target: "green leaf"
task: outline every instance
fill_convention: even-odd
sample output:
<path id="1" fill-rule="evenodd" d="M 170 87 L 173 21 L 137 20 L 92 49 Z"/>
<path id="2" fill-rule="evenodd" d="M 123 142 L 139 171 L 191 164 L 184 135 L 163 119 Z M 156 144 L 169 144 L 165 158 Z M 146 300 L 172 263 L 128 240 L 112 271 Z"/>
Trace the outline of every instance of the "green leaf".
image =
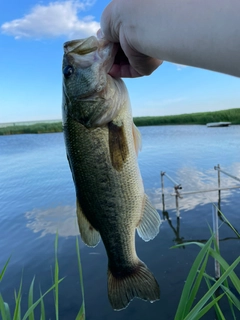
<path id="1" fill-rule="evenodd" d="M 221 285 L 222 290 L 224 290 L 236 307 L 240 310 L 240 301 L 233 293 L 229 288 L 228 284 L 229 283 L 224 281 L 224 285 Z M 210 277 L 210 276 L 206 274 L 203 276 L 207 277 L 214 282 L 216 282 L 216 279 L 212 277 Z"/>
<path id="2" fill-rule="evenodd" d="M 85 305 L 84 292 L 83 277 L 82 272 L 82 268 L 80 256 L 79 241 L 77 236 L 76 239 L 76 248 L 78 264 L 79 277 L 81 289 L 83 302 L 82 303 L 81 307 L 79 311 L 76 319 L 85 319 Z"/>
<path id="3" fill-rule="evenodd" d="M 220 254 L 215 251 L 211 248 L 210 247 L 210 252 L 209 252 L 212 257 L 218 261 L 223 269 L 226 270 L 229 268 L 229 265 Z M 239 294 L 240 292 L 240 281 L 238 277 L 236 275 L 234 271 L 229 275 L 229 276 L 234 286 L 238 292 Z M 184 243 L 185 246 L 189 245 L 194 244 L 200 247 L 201 248 L 203 248 L 205 245 L 201 243 L 197 242 L 190 242 L 188 243 Z"/>
<path id="4" fill-rule="evenodd" d="M 40 296 L 41 302 L 40 300 L 41 308 L 41 315 L 40 320 L 45 320 L 45 309 L 43 296 L 40 288 Z"/>
<path id="5" fill-rule="evenodd" d="M 29 289 L 28 302 L 28 308 L 30 308 L 33 304 L 33 290 L 35 278 L 35 276 L 32 281 Z M 29 320 L 34 320 L 34 312 L 32 312 L 29 316 Z"/>
<path id="6" fill-rule="evenodd" d="M 183 320 L 186 314 L 185 312 L 186 308 L 186 303 L 189 299 L 190 294 L 197 272 L 197 271 L 209 249 L 212 242 L 212 241 L 213 235 L 202 248 L 194 261 L 189 273 L 182 292 L 180 300 L 175 317 L 175 320 Z"/>
<path id="7" fill-rule="evenodd" d="M 197 320 L 202 318 L 213 306 L 217 304 L 217 303 L 224 295 L 225 294 L 221 294 L 221 295 L 214 299 L 208 304 L 198 312 L 196 316 L 193 317 L 195 318 L 190 318 L 186 317 L 184 320 L 188 319 L 191 320 L 189 319 L 193 320 L 191 319 Z M 225 320 L 224 316 L 223 316 L 222 312 L 221 314 L 223 317 L 222 319 L 221 317 L 221 320 Z"/>
<path id="8" fill-rule="evenodd" d="M 85 320 L 85 310 L 84 305 L 83 303 L 79 311 L 75 320 Z"/>
<path id="9" fill-rule="evenodd" d="M 24 316 L 22 320 L 26 320 L 27 318 L 37 306 L 46 295 L 51 291 L 55 289 L 55 284 L 53 284 L 38 300 L 34 303 L 33 304 L 27 311 Z M 58 283 L 59 284 L 61 283 L 64 278 L 63 278 L 59 280 Z"/>
<path id="10" fill-rule="evenodd" d="M 1 272 L 0 273 L 0 282 L 1 282 L 5 273 L 10 260 L 11 256 L 10 256 L 4 266 Z"/>
<path id="11" fill-rule="evenodd" d="M 198 276 L 197 276 L 192 288 L 186 307 L 185 312 L 186 315 L 191 309 L 196 296 L 199 288 L 202 281 L 203 276 L 205 271 L 208 260 L 209 255 L 207 251 L 205 258 L 202 264 L 200 271 L 198 272 Z"/>
<path id="12" fill-rule="evenodd" d="M 55 244 L 55 265 L 54 280 L 55 286 L 54 290 L 55 294 L 55 308 L 56 320 L 59 320 L 59 289 L 58 285 L 59 273 L 59 268 L 57 255 L 58 247 L 58 232 L 56 233 Z"/>
<path id="13" fill-rule="evenodd" d="M 185 319 L 186 320 L 190 320 L 195 319 L 200 311 L 206 303 L 211 297 L 214 293 L 220 286 L 229 275 L 233 272 L 234 268 L 238 265 L 240 261 L 240 257 L 238 257 L 233 263 L 222 275 L 210 289 L 200 300 L 191 311 Z"/>
<path id="14" fill-rule="evenodd" d="M 238 237 L 240 238 L 240 234 L 238 232 L 233 226 L 230 222 L 226 217 L 216 205 L 216 204 L 213 203 L 213 205 L 217 208 L 218 212 L 221 216 L 224 221 L 232 230 L 237 236 Z"/>
<path id="15" fill-rule="evenodd" d="M 4 301 L 1 294 L 0 295 L 0 311 L 2 316 L 2 320 L 11 320 L 10 310 L 8 304 L 4 302 Z"/>
<path id="16" fill-rule="evenodd" d="M 22 278 L 20 283 L 19 290 L 17 296 L 15 291 L 15 308 L 13 318 L 13 320 L 20 320 L 21 318 L 21 299 L 22 283 Z"/>
<path id="17" fill-rule="evenodd" d="M 218 303 L 216 302 L 214 305 L 214 307 L 216 314 L 217 319 L 225 320 L 225 318 L 220 308 Z M 210 290 L 211 286 L 210 280 L 209 280 L 208 276 L 209 275 L 205 276 L 206 275 L 205 273 L 204 278 L 208 287 L 208 290 Z M 212 300 L 213 300 L 217 297 L 216 296 L 214 293 L 212 296 Z M 216 282 L 216 280 L 214 279 L 215 281 L 213 282 Z"/>

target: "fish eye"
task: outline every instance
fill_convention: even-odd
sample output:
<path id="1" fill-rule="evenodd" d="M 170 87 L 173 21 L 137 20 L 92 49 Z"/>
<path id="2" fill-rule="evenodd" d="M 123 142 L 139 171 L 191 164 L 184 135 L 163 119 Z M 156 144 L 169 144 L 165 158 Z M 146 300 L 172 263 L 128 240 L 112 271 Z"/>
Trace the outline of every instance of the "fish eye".
<path id="1" fill-rule="evenodd" d="M 63 71 L 63 74 L 66 79 L 68 78 L 73 74 L 74 70 L 72 66 L 69 65 L 65 67 Z"/>

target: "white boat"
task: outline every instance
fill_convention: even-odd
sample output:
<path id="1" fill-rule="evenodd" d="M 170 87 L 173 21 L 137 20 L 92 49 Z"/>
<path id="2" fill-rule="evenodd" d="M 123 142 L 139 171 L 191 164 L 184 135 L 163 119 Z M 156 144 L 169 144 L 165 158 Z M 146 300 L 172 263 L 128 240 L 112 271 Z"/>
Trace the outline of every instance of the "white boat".
<path id="1" fill-rule="evenodd" d="M 208 123 L 206 124 L 208 128 L 209 127 L 226 127 L 232 124 L 230 123 L 232 122 L 211 122 L 213 123 Z"/>

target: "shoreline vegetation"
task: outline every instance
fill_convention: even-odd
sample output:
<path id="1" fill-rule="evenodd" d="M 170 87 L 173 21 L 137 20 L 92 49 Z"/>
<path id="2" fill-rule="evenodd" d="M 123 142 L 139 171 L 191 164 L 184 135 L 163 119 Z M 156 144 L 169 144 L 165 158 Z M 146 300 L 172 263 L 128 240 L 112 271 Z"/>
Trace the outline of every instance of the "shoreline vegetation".
<path id="1" fill-rule="evenodd" d="M 186 114 L 163 116 L 157 116 L 135 117 L 133 119 L 136 126 L 146 126 L 169 125 L 205 125 L 210 122 L 216 122 L 225 121 L 230 122 L 235 125 L 240 123 L 240 107 L 235 109 L 231 109 L 211 112 L 205 112 Z M 21 123 L 15 123 L 9 126 L 0 126 L 0 135 L 25 134 L 52 133 L 58 132 L 62 132 L 62 123 L 59 119 L 59 122 L 55 121 L 53 122 L 39 121 L 35 124 Z"/>

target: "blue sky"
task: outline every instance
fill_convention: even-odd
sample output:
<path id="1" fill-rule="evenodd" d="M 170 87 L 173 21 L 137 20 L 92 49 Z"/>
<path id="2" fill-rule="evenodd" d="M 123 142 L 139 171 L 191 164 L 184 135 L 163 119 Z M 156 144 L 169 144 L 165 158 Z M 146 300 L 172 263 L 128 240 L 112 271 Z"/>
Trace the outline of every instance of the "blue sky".
<path id="1" fill-rule="evenodd" d="M 63 51 L 62 46 L 64 42 L 71 39 L 84 38 L 94 34 L 99 27 L 99 23 L 102 11 L 109 1 L 108 0 L 62 1 L 2 0 L 0 4 L 0 51 L 1 65 L 0 88 L 0 122 L 8 122 L 37 120 L 60 119 L 61 115 L 62 78 L 61 69 Z M 162 66 L 150 76 L 137 79 L 129 79 L 125 80 L 130 96 L 134 116 L 157 115 L 165 115 L 198 112 L 219 110 L 240 107 L 240 92 L 239 87 L 240 79 L 225 75 L 195 68 L 177 65 L 165 62 Z"/>

